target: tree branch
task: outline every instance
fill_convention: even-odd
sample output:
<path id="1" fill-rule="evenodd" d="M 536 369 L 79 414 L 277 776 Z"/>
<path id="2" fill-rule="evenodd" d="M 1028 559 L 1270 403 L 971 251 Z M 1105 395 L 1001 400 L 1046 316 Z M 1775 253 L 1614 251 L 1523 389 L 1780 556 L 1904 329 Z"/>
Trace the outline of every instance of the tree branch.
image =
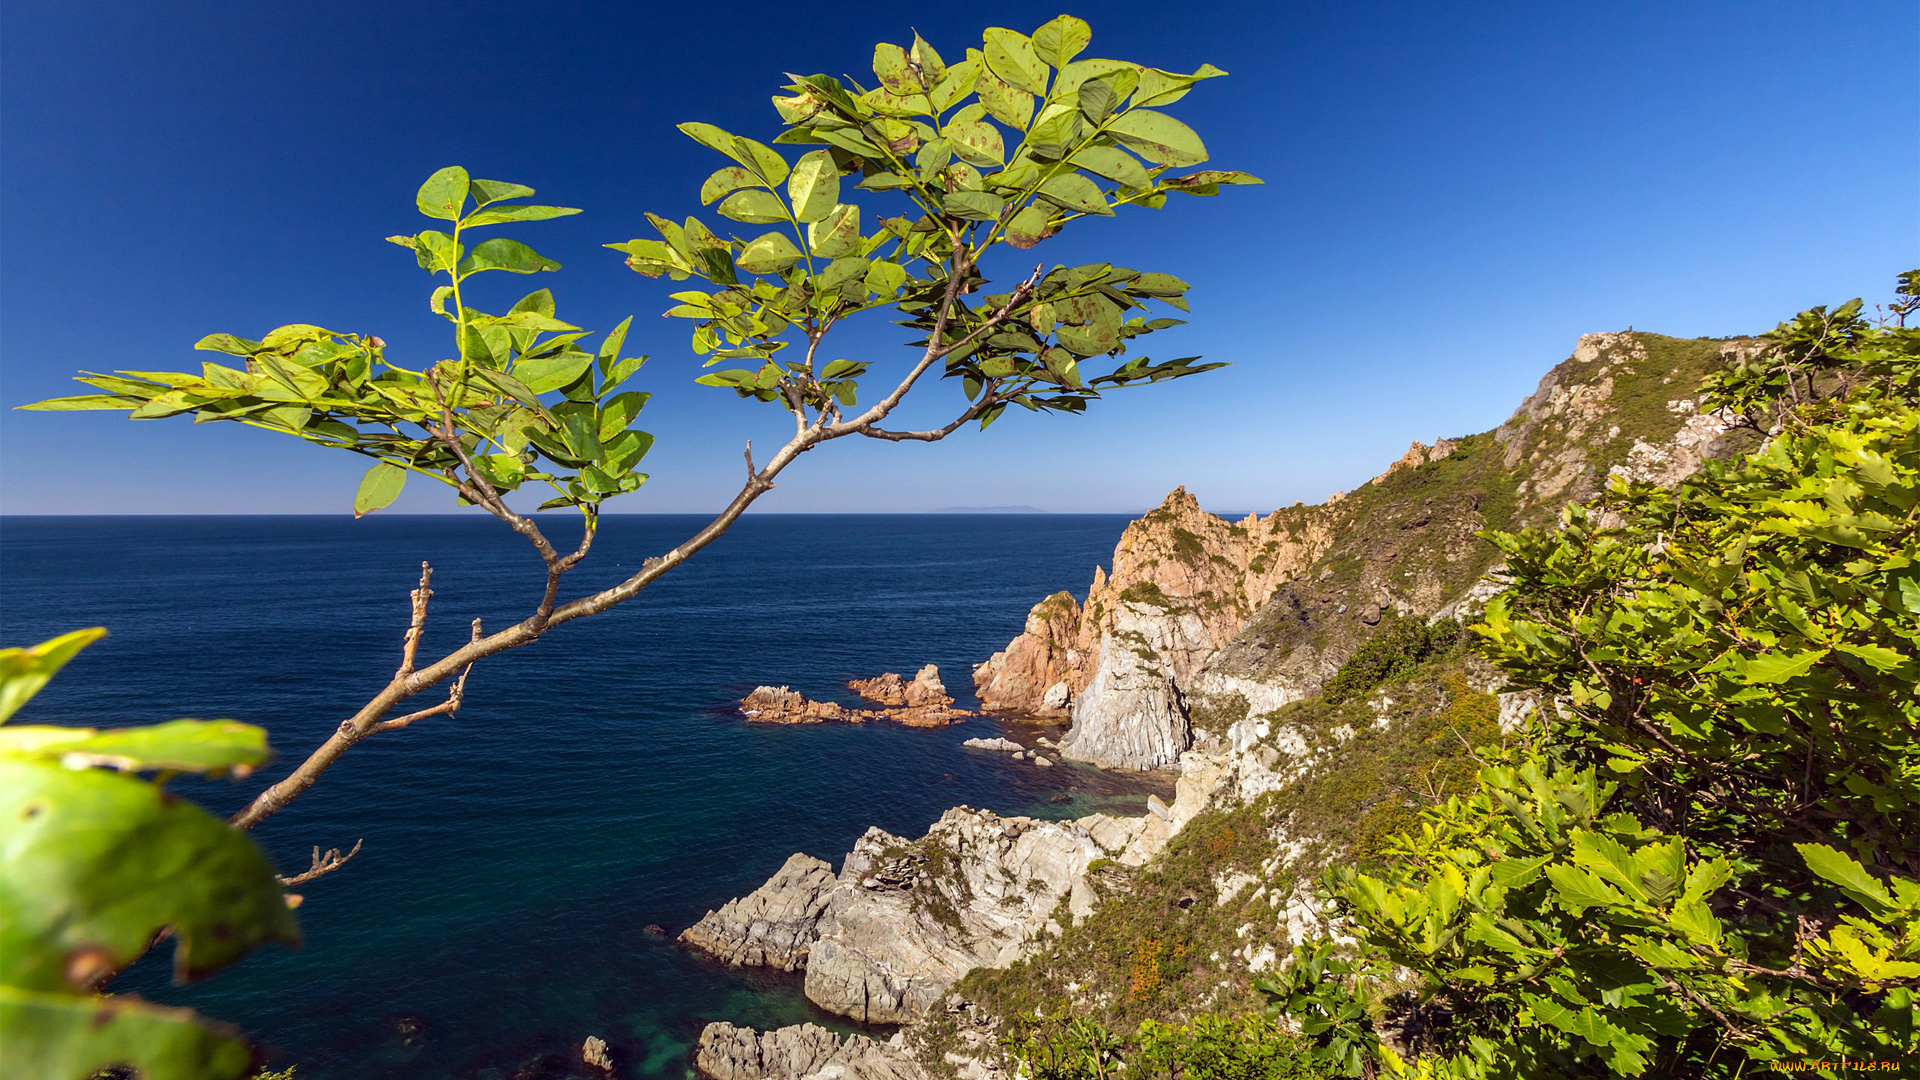
<path id="1" fill-rule="evenodd" d="M 338 848 L 329 849 L 324 855 L 316 844 L 312 849 L 311 869 L 290 877 L 282 876 L 277 879 L 284 888 L 302 884 L 338 870 L 359 852 L 364 839 L 356 841 L 352 849 L 343 855 Z"/>
<path id="2" fill-rule="evenodd" d="M 596 527 L 590 511 L 581 547 L 570 556 L 560 557 L 532 521 L 510 510 L 473 465 L 447 414 L 438 436 L 458 458 L 471 483 L 460 483 L 461 491 L 533 542 L 549 570 L 542 601 L 535 613 L 503 630 L 483 635 L 476 619 L 472 640 L 433 663 L 392 679 L 286 777 L 266 789 L 230 820 L 237 828 L 250 828 L 280 810 L 313 785 L 340 756 L 370 734 L 399 729 L 427 716 L 449 714 L 458 709 L 467 672 L 480 659 L 531 643 L 554 626 L 607 610 L 630 598 L 724 534 L 798 456 L 818 444 L 868 429 L 888 416 L 932 364 L 1010 319 L 1013 309 L 1030 298 L 1042 273 L 1038 268 L 1016 288 L 1010 298 L 963 338 L 951 343 L 943 341 L 954 305 L 966 286 L 969 254 L 956 244 L 946 288 L 923 356 L 891 393 L 851 421 L 829 423 L 838 411 L 824 409 L 813 423 L 803 427 L 762 467 L 753 473 L 724 509 L 699 531 L 662 555 L 646 559 L 638 573 L 607 589 L 555 606 L 557 583 L 589 550 Z M 445 703 L 391 720 L 382 719 L 399 703 L 457 674 L 458 680 Z M 886 432 L 872 437 L 910 439 L 918 434 Z M 975 403 L 953 427 L 986 406 Z"/>

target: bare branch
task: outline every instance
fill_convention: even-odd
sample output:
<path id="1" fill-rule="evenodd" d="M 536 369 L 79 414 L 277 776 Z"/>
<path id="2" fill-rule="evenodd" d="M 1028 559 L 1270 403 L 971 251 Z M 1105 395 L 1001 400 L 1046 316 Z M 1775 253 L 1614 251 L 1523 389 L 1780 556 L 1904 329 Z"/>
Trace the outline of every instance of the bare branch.
<path id="1" fill-rule="evenodd" d="M 879 422 L 892 412 L 921 376 L 939 359 L 970 344 L 1011 318 L 1013 310 L 1030 298 L 1041 276 L 1039 266 L 1017 287 L 1006 302 L 989 314 L 983 322 L 962 338 L 950 343 L 943 342 L 953 305 L 964 286 L 964 267 L 956 263 L 922 359 L 888 395 L 859 416 L 849 421 L 819 427 L 825 437 L 831 439 L 854 433 Z"/>
<path id="2" fill-rule="evenodd" d="M 437 715 L 451 715 L 457 713 L 463 701 L 465 684 L 471 669 L 471 665 L 463 670 L 450 689 L 448 698 L 438 705 L 396 718 L 376 722 L 366 732 L 372 734 L 402 729 L 418 720 Z"/>
<path id="3" fill-rule="evenodd" d="M 472 483 L 460 485 L 463 492 L 531 540 L 549 568 L 541 606 L 532 615 L 503 630 L 484 635 L 475 619 L 471 641 L 431 664 L 389 682 L 287 776 L 265 790 L 231 820 L 236 827 L 249 828 L 280 810 L 312 785 L 346 751 L 370 734 L 398 729 L 428 716 L 450 714 L 458 709 L 467 671 L 480 659 L 531 643 L 557 624 L 603 612 L 633 596 L 724 534 L 756 499 L 773 488 L 776 477 L 802 453 L 823 442 L 868 429 L 888 416 L 932 364 L 1011 318 L 1012 310 L 1031 296 L 1041 274 L 1037 268 L 1009 299 L 958 342 L 943 341 L 954 305 L 966 286 L 967 254 L 957 248 L 950 266 L 950 277 L 923 357 L 891 393 L 854 419 L 840 423 L 838 409 L 825 408 L 750 477 L 724 509 L 692 536 L 662 555 L 645 559 L 637 573 L 610 588 L 555 606 L 558 579 L 588 552 L 595 530 L 591 507 L 581 547 L 572 556 L 559 557 L 532 521 L 511 511 L 475 469 L 448 417 L 439 436 L 460 461 Z M 459 676 L 447 702 L 390 720 L 382 719 L 397 705 L 424 689 Z M 885 432 L 872 437 L 914 439 L 920 434 Z M 954 427 L 987 406 L 975 403 Z"/>
<path id="4" fill-rule="evenodd" d="M 429 600 L 433 594 L 429 586 L 432 573 L 430 565 L 424 560 L 421 565 L 421 575 L 418 588 L 411 593 L 412 615 L 409 627 L 404 637 L 402 662 L 396 673 L 395 678 L 403 678 L 413 673 L 418 646 L 424 630 Z"/>
<path id="5" fill-rule="evenodd" d="M 872 438 L 890 441 L 912 441 L 935 442 L 939 441 L 982 413 L 987 408 L 999 401 L 998 396 L 984 391 L 982 396 L 952 421 L 937 429 L 918 431 L 893 431 L 870 426 L 857 429 L 859 434 Z"/>
<path id="6" fill-rule="evenodd" d="M 359 852 L 364 839 L 356 841 L 352 849 L 343 855 L 338 848 L 331 848 L 323 854 L 317 845 L 312 849 L 311 866 L 307 871 L 290 877 L 282 876 L 277 879 L 284 888 L 305 883 L 331 873 L 341 868 Z"/>

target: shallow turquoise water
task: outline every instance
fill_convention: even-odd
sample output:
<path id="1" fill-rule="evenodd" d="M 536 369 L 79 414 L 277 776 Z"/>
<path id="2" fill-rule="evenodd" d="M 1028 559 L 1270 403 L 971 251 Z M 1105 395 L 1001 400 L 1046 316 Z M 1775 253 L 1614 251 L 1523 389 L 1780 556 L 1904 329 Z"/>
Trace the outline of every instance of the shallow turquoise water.
<path id="1" fill-rule="evenodd" d="M 153 958 L 117 985 L 238 1023 L 305 1080 L 555 1077 L 581 1074 L 577 1047 L 591 1033 L 613 1045 L 624 1077 L 682 1077 L 698 1030 L 711 1019 L 770 1026 L 824 1017 L 801 997 L 798 977 L 721 968 L 673 946 L 670 937 L 710 908 L 757 886 L 796 849 L 836 861 L 869 825 L 915 836 L 952 804 L 1054 816 L 1141 808 L 1145 790 L 1078 767 L 1043 770 L 957 745 L 1002 730 L 991 717 L 931 731 L 886 725 L 748 726 L 731 705 L 756 683 L 787 683 L 811 696 L 847 699 L 846 679 L 937 663 L 963 707 L 971 707 L 969 669 L 1017 633 L 1031 603 L 1058 589 L 1082 590 L 1128 520 L 1117 516 L 756 516 L 629 604 L 477 667 L 458 718 L 434 718 L 358 746 L 310 792 L 255 833 L 286 869 L 304 868 L 309 847 L 366 845 L 346 870 L 303 887 L 304 949 L 270 949 L 194 987 L 172 988 Z M 476 614 L 495 627 L 530 609 L 540 574 L 522 540 L 486 518 L 5 519 L 0 528 L 0 642 L 26 645 L 87 624 L 110 628 L 20 719 L 106 725 L 212 715 L 263 724 L 288 756 L 315 745 L 393 671 L 420 560 L 435 565 L 433 616 L 423 654 L 457 643 Z M 699 518 L 611 517 L 573 589 L 610 584 L 696 528 Z M 219 811 L 234 808 L 278 772 L 252 781 L 182 788 Z"/>

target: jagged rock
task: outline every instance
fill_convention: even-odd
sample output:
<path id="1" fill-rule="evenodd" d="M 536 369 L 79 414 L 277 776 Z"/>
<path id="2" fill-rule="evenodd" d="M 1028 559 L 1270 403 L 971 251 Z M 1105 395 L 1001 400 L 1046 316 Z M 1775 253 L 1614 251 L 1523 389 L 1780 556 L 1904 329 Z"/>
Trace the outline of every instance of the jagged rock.
<path id="1" fill-rule="evenodd" d="M 614 1069 L 614 1063 L 606 1041 L 594 1036 L 588 1036 L 584 1042 L 582 1050 L 582 1061 L 590 1067 L 609 1073 Z"/>
<path id="2" fill-rule="evenodd" d="M 1004 752 L 1018 754 L 1024 752 L 1024 747 L 1010 740 L 1000 737 L 993 738 L 969 738 L 962 743 L 963 747 L 982 750 Z"/>
<path id="3" fill-rule="evenodd" d="M 700 1074 L 713 1080 L 929 1080 L 928 1074 L 904 1049 L 857 1034 L 842 1038 L 826 1028 L 807 1023 L 764 1032 L 727 1023 L 711 1023 L 700 1033 L 694 1064 Z"/>
<path id="4" fill-rule="evenodd" d="M 1100 667 L 1093 680 L 1075 701 L 1073 725 L 1058 746 L 1063 757 L 1115 769 L 1151 770 L 1175 763 L 1191 741 L 1191 727 L 1177 686 L 1169 675 L 1138 651 L 1120 646 L 1111 636 L 1102 643 Z"/>
<path id="5" fill-rule="evenodd" d="M 905 1023 L 923 1016 L 969 969 L 1013 963 L 1047 932 L 1054 910 L 1063 898 L 1076 917 L 1091 910 L 1095 896 L 1085 877 L 1094 859 L 1116 857 L 1139 843 L 1140 829 L 1100 814 L 1081 822 L 1050 822 L 961 807 L 949 811 L 920 839 L 911 841 L 873 828 L 855 844 L 836 879 L 825 878 L 823 863 L 798 855 L 771 881 L 749 897 L 732 901 L 700 922 L 701 936 L 724 943 L 709 950 L 742 963 L 804 962 L 806 996 L 822 1007 L 867 1023 Z M 772 911 L 781 934 L 752 932 L 759 911 Z M 824 910 L 818 910 L 822 885 L 826 886 Z M 754 944 L 777 939 L 782 948 Z"/>
<path id="6" fill-rule="evenodd" d="M 855 680 L 848 686 L 871 700 L 896 699 L 899 706 L 875 710 L 847 708 L 835 702 L 816 702 L 785 686 L 759 686 L 739 704 L 749 722 L 803 724 L 837 721 L 856 723 L 885 720 L 913 727 L 944 726 L 972 714 L 951 708 L 952 698 L 946 694 L 935 665 L 926 665 L 910 683 L 890 672 L 872 680 Z"/>
<path id="7" fill-rule="evenodd" d="M 739 704 L 748 721 L 763 723 L 818 723 L 830 720 L 859 720 L 837 703 L 812 701 L 786 686 L 758 686 Z"/>
<path id="8" fill-rule="evenodd" d="M 761 887 L 745 897 L 731 900 L 682 933 L 678 940 L 736 966 L 765 966 L 791 971 L 804 966 L 836 879 L 829 863 L 797 852 Z"/>

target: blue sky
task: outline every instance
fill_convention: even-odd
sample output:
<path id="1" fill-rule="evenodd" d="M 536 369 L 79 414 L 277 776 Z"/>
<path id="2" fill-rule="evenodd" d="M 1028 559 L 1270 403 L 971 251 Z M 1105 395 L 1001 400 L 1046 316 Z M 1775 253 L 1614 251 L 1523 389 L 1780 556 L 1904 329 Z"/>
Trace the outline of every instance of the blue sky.
<path id="1" fill-rule="evenodd" d="M 1920 9 L 1909 1 L 1826 3 L 1097 5 L 1091 53 L 1187 71 L 1207 61 L 1231 71 L 1173 108 L 1207 139 L 1216 166 L 1261 174 L 1269 183 L 1095 224 L 1037 249 L 1051 262 L 1104 260 L 1181 275 L 1194 284 L 1192 325 L 1153 338 L 1154 356 L 1200 354 L 1235 366 L 1169 386 L 1118 393 L 1081 418 L 1014 415 L 936 446 L 841 442 L 808 454 L 761 505 L 775 511 L 880 511 L 1023 503 L 1058 511 L 1137 511 L 1184 483 L 1211 509 L 1241 511 L 1321 499 L 1381 471 L 1409 442 L 1494 427 L 1584 332 L 1635 327 L 1686 336 L 1750 333 L 1813 303 L 1886 296 L 1894 274 L 1920 263 Z M 777 445 L 782 417 L 693 382 L 684 323 L 657 319 L 671 285 L 635 276 L 599 244 L 646 235 L 643 210 L 685 216 L 718 158 L 673 129 L 697 119 L 768 140 L 779 130 L 768 101 L 786 71 L 867 74 L 873 42 L 922 35 L 955 58 L 990 24 L 1029 30 L 1061 10 L 1053 5 L 503 3 L 77 3 L 7 5 L 0 66 L 0 406 L 66 393 L 75 368 L 185 369 L 198 364 L 190 343 L 214 330 L 253 336 L 290 321 L 377 333 L 414 360 L 445 355 L 444 326 L 424 305 L 431 283 L 384 235 L 420 229 L 411 193 L 432 169 L 455 162 L 587 212 L 514 233 L 567 265 L 546 277 L 567 320 L 599 328 L 636 313 L 635 347 L 648 353 L 653 481 L 624 509 L 675 512 L 715 509 L 739 486 L 742 442 Z M 8 412 L 0 420 L 0 512 L 346 512 L 362 463 L 237 425 Z M 845 355 L 898 367 L 906 334 L 884 325 L 850 337 Z M 450 494 L 414 484 L 396 511 L 450 510 Z M 958 408 L 958 388 L 943 383 L 909 417 L 929 420 Z"/>

